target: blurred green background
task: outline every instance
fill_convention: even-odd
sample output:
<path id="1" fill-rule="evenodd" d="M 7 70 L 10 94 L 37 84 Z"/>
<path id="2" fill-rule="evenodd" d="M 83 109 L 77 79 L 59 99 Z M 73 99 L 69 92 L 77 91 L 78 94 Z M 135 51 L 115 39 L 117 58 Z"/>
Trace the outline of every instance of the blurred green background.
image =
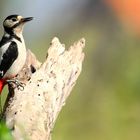
<path id="1" fill-rule="evenodd" d="M 55 36 L 59 37 L 60 41 L 68 46 L 69 46 L 75 41 L 85 36 L 86 41 L 86 46 L 84 50 L 85 54 L 85 58 L 82 72 L 65 106 L 62 110 L 57 120 L 53 133 L 53 140 L 140 140 L 140 63 L 140 4 L 139 0 L 70 0 L 26 0 L 22 1 L 16 0 L 1 0 L 0 5 L 0 35 L 2 36 L 3 32 L 2 23 L 6 16 L 13 14 L 17 14 L 25 16 L 32 16 L 36 18 L 25 26 L 24 35 L 27 47 L 32 50 L 42 62 L 45 58 L 46 52 L 49 46 L 51 39 Z"/>

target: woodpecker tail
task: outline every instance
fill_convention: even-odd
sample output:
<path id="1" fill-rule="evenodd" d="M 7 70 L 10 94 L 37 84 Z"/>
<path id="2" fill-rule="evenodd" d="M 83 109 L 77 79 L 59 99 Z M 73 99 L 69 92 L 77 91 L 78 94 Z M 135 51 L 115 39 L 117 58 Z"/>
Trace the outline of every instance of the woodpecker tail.
<path id="1" fill-rule="evenodd" d="M 5 80 L 1 79 L 0 80 L 0 95 L 2 92 L 3 88 L 5 84 Z"/>

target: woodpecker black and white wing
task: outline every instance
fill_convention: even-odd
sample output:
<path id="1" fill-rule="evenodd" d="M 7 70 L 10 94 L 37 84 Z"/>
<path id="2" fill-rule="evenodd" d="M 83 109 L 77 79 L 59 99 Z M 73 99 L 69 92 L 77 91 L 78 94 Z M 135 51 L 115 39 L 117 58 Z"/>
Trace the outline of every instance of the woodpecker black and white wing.
<path id="1" fill-rule="evenodd" d="M 0 47 L 4 46 L 5 45 L 10 42 L 11 42 L 12 38 L 9 34 L 4 34 L 4 35 L 1 40 L 0 43 Z"/>
<path id="2" fill-rule="evenodd" d="M 0 48 L 0 57 L 1 55 L 0 62 L 0 78 L 3 78 L 4 75 L 14 62 L 17 58 L 18 56 L 18 50 L 16 42 L 12 41 L 12 42 L 6 44 Z"/>

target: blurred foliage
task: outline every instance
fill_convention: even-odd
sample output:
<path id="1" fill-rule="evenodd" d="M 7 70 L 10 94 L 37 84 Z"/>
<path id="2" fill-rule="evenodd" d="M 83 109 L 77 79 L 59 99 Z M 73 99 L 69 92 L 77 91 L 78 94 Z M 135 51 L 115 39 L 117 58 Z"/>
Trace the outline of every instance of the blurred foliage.
<path id="1" fill-rule="evenodd" d="M 140 66 L 139 62 L 140 58 L 140 37 L 135 27 L 139 23 L 135 21 L 135 14 L 131 14 L 130 19 L 124 17 L 129 14 L 127 9 L 133 9 L 127 1 L 128 0 L 121 0 L 125 3 L 122 8 L 119 4 L 120 0 L 94 0 L 80 0 L 71 1 L 66 0 L 64 5 L 62 0 L 58 2 L 56 0 L 52 1 L 52 6 L 51 1 L 47 1 L 46 8 L 43 10 L 45 2 L 42 0 L 39 3 L 42 8 L 41 12 L 33 6 L 35 16 L 37 15 L 36 20 L 30 25 L 25 28 L 25 37 L 27 46 L 34 52 L 41 61 L 43 61 L 46 55 L 47 47 L 53 36 L 58 36 L 61 42 L 66 44 L 68 47 L 72 42 L 84 36 L 86 40 L 85 54 L 85 58 L 82 72 L 73 91 L 58 118 L 53 133 L 53 140 L 78 140 L 76 139 L 85 140 L 136 140 L 140 140 L 140 108 Z M 27 1 L 22 1 L 18 8 L 24 4 L 28 12 L 18 9 L 19 12 L 30 16 L 33 11 Z M 7 11 L 6 5 L 10 5 L 12 7 L 9 11 L 14 7 L 16 9 L 16 2 L 9 3 L 6 1 L 2 1 Z M 117 12 L 114 8 L 114 4 L 117 4 Z M 129 20 L 134 24 L 127 24 Z M 44 14 L 43 19 L 39 18 Z M 39 26 L 43 21 L 43 25 Z M 114 1 L 113 5 L 110 3 Z M 138 3 L 136 7 L 140 6 Z M 4 8 L 0 10 L 0 11 L 4 10 Z M 33 33 L 37 31 L 39 33 Z M 5 94 L 3 94 L 4 98 Z"/>
<path id="2" fill-rule="evenodd" d="M 0 140 L 13 140 L 13 139 L 8 128 L 7 128 L 3 122 L 1 122 L 0 125 Z"/>

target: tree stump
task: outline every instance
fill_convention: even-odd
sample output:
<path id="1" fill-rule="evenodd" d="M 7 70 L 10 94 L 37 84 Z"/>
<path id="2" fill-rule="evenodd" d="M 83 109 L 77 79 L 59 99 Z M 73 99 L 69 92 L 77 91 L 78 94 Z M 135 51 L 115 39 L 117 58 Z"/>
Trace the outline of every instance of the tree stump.
<path id="1" fill-rule="evenodd" d="M 51 140 L 51 132 L 53 128 L 58 115 L 62 108 L 65 104 L 67 97 L 69 96 L 72 89 L 75 84 L 78 77 L 80 73 L 82 68 L 82 64 L 84 57 L 83 49 L 85 45 L 85 39 L 81 39 L 73 45 L 66 51 L 64 44 L 61 44 L 58 38 L 55 37 L 52 41 L 49 49 L 47 55 L 46 59 L 44 63 L 40 63 L 32 52 L 28 50 L 27 53 L 27 58 L 25 66 L 17 76 L 16 78 L 24 83 L 25 83 L 24 90 L 12 87 L 9 88 L 9 95 L 13 95 L 8 102 L 8 106 L 6 107 L 5 114 L 6 125 L 11 129 L 14 140 L 22 140 L 26 139 L 33 140 Z"/>

